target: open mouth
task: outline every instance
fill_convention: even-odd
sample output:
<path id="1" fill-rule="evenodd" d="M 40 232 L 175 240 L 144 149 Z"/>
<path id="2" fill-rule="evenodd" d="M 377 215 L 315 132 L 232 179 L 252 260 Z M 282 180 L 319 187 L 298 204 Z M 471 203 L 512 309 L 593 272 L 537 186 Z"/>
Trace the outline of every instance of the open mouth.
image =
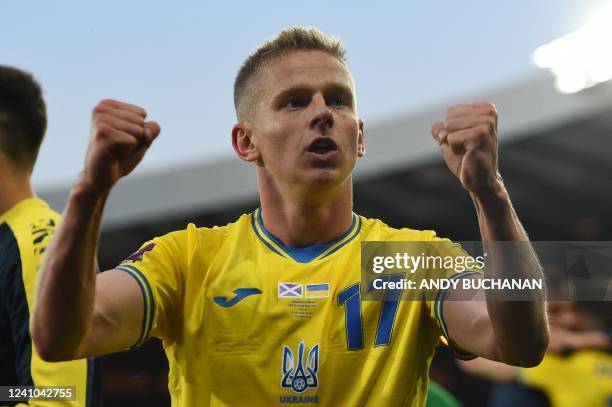
<path id="1" fill-rule="evenodd" d="M 334 140 L 328 137 L 319 137 L 312 142 L 308 147 L 308 151 L 313 153 L 323 155 L 333 151 L 337 151 L 337 146 Z"/>

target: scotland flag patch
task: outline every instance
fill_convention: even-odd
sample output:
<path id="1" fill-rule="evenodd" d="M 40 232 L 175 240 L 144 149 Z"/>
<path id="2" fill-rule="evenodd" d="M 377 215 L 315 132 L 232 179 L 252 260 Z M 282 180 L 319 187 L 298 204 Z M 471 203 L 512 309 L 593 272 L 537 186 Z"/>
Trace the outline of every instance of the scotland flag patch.
<path id="1" fill-rule="evenodd" d="M 303 298 L 303 285 L 298 283 L 278 282 L 278 298 Z"/>

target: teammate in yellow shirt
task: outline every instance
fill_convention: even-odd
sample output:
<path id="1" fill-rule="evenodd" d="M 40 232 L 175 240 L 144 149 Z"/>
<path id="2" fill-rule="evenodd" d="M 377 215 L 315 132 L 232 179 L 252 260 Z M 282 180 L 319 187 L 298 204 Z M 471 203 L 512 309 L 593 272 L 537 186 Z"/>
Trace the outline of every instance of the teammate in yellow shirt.
<path id="1" fill-rule="evenodd" d="M 607 328 L 607 314 L 594 313 L 582 303 L 576 303 L 568 301 L 550 301 L 548 310 L 551 337 L 548 350 L 541 363 L 534 368 L 519 368 L 490 361 L 480 358 L 460 363 L 461 368 L 468 372 L 492 381 L 505 384 L 512 387 L 499 387 L 506 392 L 495 394 L 504 405 L 513 405 L 533 394 L 534 389 L 541 391 L 543 396 L 547 398 L 546 403 L 536 403 L 559 407 L 608 407 L 612 399 L 612 354 L 610 353 L 612 341 Z M 603 303 L 592 303 L 597 305 L 598 310 L 605 309 Z"/>
<path id="2" fill-rule="evenodd" d="M 200 228 L 193 226 L 149 241 L 115 269 L 96 277 L 93 271 L 102 207 L 113 185 L 136 166 L 161 130 L 156 122 L 147 122 L 143 108 L 107 99 L 94 108 L 92 135 L 84 169 L 71 192 L 64 221 L 53 242 L 40 282 L 39 300 L 34 319 L 35 342 L 46 359 L 60 360 L 113 352 L 139 344 L 151 336 L 161 337 L 170 365 L 169 386 L 173 405 L 189 406 L 313 404 L 328 405 L 390 405 L 421 406 L 425 404 L 429 365 L 440 335 L 444 334 L 458 351 L 528 367 L 539 363 L 548 340 L 543 302 L 448 301 L 461 292 L 440 292 L 435 301 L 402 301 L 392 292 L 381 301 L 363 301 L 360 267 L 360 244 L 367 240 L 434 241 L 434 232 L 391 228 L 377 220 L 364 218 L 352 212 L 352 171 L 358 158 L 365 154 L 364 126 L 357 114 L 354 83 L 340 42 L 314 29 L 291 28 L 266 43 L 247 59 L 236 78 L 234 96 L 238 122 L 232 129 L 232 144 L 239 158 L 256 166 L 261 207 L 224 227 Z M 474 200 L 484 240 L 527 240 L 497 170 L 496 111 L 490 103 L 480 103 L 450 107 L 445 121 L 434 124 L 431 131 L 447 164 Z M 537 261 L 530 251 L 517 273 L 526 278 L 542 277 Z M 486 269 L 487 277 L 504 277 L 503 269 Z M 59 332 L 68 333 L 71 339 L 59 342 Z M 504 262 L 503 253 L 493 253 L 494 261 Z M 511 337 L 518 329 L 523 333 L 520 338 Z M 51 330 L 45 322 L 56 319 Z"/>
<path id="3" fill-rule="evenodd" d="M 594 350 L 582 350 L 566 356 L 551 353 L 547 353 L 540 365 L 534 368 L 519 370 L 519 381 L 530 387 L 541 389 L 548 395 L 553 407 L 571 407 L 575 406 L 594 407 L 608 407 L 612 401 L 612 356 L 609 352 Z"/>
<path id="4" fill-rule="evenodd" d="M 34 307 L 36 279 L 42 259 L 52 235 L 59 222 L 59 215 L 43 201 L 35 197 L 30 184 L 30 177 L 46 127 L 46 110 L 40 87 L 30 74 L 11 67 L 0 66 L 0 386 L 9 386 L 14 390 L 19 386 L 62 386 L 73 387 L 74 395 L 71 400 L 40 401 L 30 400 L 29 405 L 46 406 L 99 406 L 100 393 L 96 361 L 92 358 L 60 363 L 49 363 L 42 360 L 32 345 L 29 329 L 30 316 Z M 17 400 L 0 396 L 0 405 L 13 405 Z"/>

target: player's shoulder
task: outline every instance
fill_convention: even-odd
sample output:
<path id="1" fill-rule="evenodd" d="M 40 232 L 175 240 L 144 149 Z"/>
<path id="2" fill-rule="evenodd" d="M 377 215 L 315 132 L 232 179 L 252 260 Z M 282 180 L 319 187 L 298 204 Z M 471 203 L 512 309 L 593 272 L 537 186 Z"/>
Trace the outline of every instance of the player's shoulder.
<path id="1" fill-rule="evenodd" d="M 215 246 L 221 245 L 228 239 L 235 236 L 240 236 L 251 226 L 251 214 L 243 214 L 233 222 L 228 223 L 224 225 L 207 227 L 197 226 L 193 223 L 189 223 L 184 229 L 170 232 L 151 241 L 154 243 L 160 243 L 167 246 L 187 247 L 194 249 L 199 246 L 213 250 Z"/>
<path id="2" fill-rule="evenodd" d="M 5 223 L 9 225 L 13 228 L 18 228 L 25 224 L 29 225 L 44 222 L 51 223 L 56 227 L 61 216 L 55 211 L 43 200 L 39 198 L 28 198 L 17 203 L 3 214 L 0 215 L 0 224 Z"/>
<path id="3" fill-rule="evenodd" d="M 37 247 L 44 252 L 44 248 L 60 222 L 60 216 L 57 212 L 50 208 L 46 202 L 38 198 L 28 198 L 17 203 L 5 213 L 0 216 L 0 225 L 2 225 L 3 235 L 11 235 L 12 238 L 20 242 L 20 245 L 34 246 L 35 252 Z"/>
<path id="4" fill-rule="evenodd" d="M 185 231 L 190 239 L 197 239 L 200 243 L 209 244 L 221 243 L 232 237 L 241 236 L 251 228 L 252 214 L 248 214 L 243 214 L 235 220 L 224 225 L 218 225 L 207 227 L 197 226 L 192 223 L 188 225 Z"/>
<path id="5" fill-rule="evenodd" d="M 432 241 L 430 240 L 438 239 L 435 231 L 431 230 L 420 230 L 407 227 L 396 228 L 388 225 L 380 219 L 372 218 L 367 218 L 362 216 L 362 240 L 369 240 L 374 241 L 378 240 L 383 241 Z"/>

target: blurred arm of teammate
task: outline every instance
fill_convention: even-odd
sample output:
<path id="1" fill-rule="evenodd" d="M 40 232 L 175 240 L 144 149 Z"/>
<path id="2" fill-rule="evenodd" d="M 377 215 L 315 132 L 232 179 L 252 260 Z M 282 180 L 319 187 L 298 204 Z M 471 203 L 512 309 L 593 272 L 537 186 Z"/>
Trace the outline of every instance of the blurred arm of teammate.
<path id="1" fill-rule="evenodd" d="M 49 361 L 67 360 L 109 353 L 125 349 L 135 344 L 139 338 L 144 310 L 144 300 L 137 284 L 127 273 L 116 270 L 101 273 L 96 278 L 96 257 L 101 218 L 105 201 L 115 183 L 134 169 L 159 133 L 161 128 L 154 122 L 146 122 L 146 111 L 137 106 L 113 100 L 104 100 L 93 109 L 91 137 L 86 154 L 84 169 L 72 188 L 62 222 L 51 243 L 40 274 L 36 303 L 31 326 L 32 338 L 41 357 Z"/>
<path id="2" fill-rule="evenodd" d="M 565 353 L 585 349 L 599 350 L 612 352 L 612 338 L 606 331 L 606 324 L 586 309 L 582 308 L 574 302 L 570 301 L 549 301 L 547 311 L 550 330 L 550 340 L 548 352 Z"/>
<path id="3" fill-rule="evenodd" d="M 498 170 L 497 113 L 495 106 L 489 102 L 453 106 L 448 109 L 444 122 L 436 122 L 430 131 L 440 148 L 444 160 L 451 171 L 469 193 L 475 205 L 483 244 L 488 257 L 484 277 L 496 279 L 543 279 L 543 274 L 538 260 L 529 242 L 528 237 L 517 216 Z M 549 341 L 549 335 L 544 300 L 523 301 L 502 301 L 491 298 L 488 293 L 484 293 L 485 301 L 452 301 L 465 294 L 458 290 L 449 292 L 444 303 L 443 315 L 451 341 L 463 350 L 479 356 L 513 365 L 528 367 L 537 365 L 542 359 Z M 490 242 L 509 241 L 523 242 L 512 250 L 500 250 Z"/>

